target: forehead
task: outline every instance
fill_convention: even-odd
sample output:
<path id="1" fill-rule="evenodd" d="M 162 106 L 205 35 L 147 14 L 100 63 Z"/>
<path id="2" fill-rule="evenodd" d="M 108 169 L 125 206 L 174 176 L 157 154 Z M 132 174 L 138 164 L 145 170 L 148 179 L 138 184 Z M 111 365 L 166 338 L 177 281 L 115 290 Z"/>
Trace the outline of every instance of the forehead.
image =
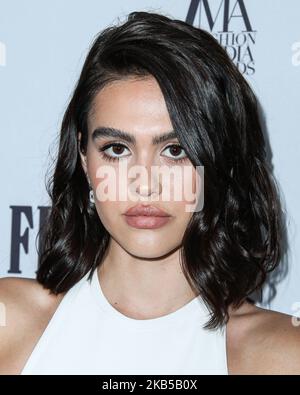
<path id="1" fill-rule="evenodd" d="M 89 131 L 97 127 L 102 126 L 114 127 L 118 129 L 130 131 L 135 134 L 150 135 L 172 129 L 171 121 L 166 106 L 164 98 L 158 83 L 154 77 L 149 77 L 142 79 L 128 79 L 114 82 L 107 85 L 95 96 L 89 118 Z"/>

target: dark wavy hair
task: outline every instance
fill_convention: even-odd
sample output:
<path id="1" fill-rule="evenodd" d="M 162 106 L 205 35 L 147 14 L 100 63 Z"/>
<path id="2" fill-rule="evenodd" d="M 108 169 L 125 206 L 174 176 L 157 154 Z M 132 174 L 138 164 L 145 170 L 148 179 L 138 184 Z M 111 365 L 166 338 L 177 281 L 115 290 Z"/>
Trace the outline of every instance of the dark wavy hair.
<path id="1" fill-rule="evenodd" d="M 124 23 L 108 27 L 98 34 L 91 45 L 78 81 L 62 120 L 58 153 L 56 158 L 54 171 L 47 184 L 47 190 L 51 199 L 47 220 L 42 228 L 37 275 L 37 281 L 54 294 L 66 292 L 90 270 L 89 280 L 96 268 L 102 261 L 111 237 L 101 222 L 95 208 L 89 201 L 89 186 L 81 164 L 79 150 L 85 153 L 88 135 L 88 117 L 95 95 L 108 83 L 126 78 L 143 78 L 151 75 L 157 80 L 163 94 L 172 124 L 180 143 L 194 166 L 204 166 L 205 176 L 204 207 L 200 212 L 194 212 L 183 237 L 180 257 L 183 271 L 191 287 L 201 295 L 210 312 L 210 318 L 204 327 L 210 329 L 222 327 L 229 319 L 228 309 L 230 305 L 237 307 L 255 291 L 261 288 L 270 272 L 278 265 L 281 258 L 281 206 L 279 190 L 266 159 L 266 144 L 260 123 L 257 99 L 250 87 L 224 49 L 212 35 L 183 21 L 172 19 L 164 15 L 148 12 L 131 12 Z M 79 146 L 78 139 L 79 130 L 83 135 Z"/>

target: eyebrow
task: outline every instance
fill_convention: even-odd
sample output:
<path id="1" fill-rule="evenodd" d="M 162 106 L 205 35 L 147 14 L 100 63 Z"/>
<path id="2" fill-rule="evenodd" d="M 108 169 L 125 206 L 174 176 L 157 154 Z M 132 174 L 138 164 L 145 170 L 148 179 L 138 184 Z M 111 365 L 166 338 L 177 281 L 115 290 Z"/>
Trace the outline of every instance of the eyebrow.
<path id="1" fill-rule="evenodd" d="M 109 137 L 118 138 L 126 141 L 131 144 L 136 145 L 136 139 L 134 135 L 124 131 L 115 128 L 109 127 L 97 127 L 92 133 L 92 140 L 94 141 L 97 139 L 105 137 Z M 173 139 L 177 138 L 177 135 L 174 130 L 171 130 L 163 134 L 157 135 L 152 138 L 152 143 L 153 145 L 157 145 L 170 140 Z"/>

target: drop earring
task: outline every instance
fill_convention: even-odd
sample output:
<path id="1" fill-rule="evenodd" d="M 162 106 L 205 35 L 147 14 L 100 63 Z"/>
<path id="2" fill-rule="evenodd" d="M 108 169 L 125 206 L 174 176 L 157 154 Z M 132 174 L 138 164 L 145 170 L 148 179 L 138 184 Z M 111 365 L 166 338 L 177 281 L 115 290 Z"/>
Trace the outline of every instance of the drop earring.
<path id="1" fill-rule="evenodd" d="M 89 199 L 90 203 L 94 204 L 95 202 L 93 190 L 91 186 L 90 180 L 87 174 L 86 173 L 87 180 L 89 187 Z"/>
<path id="2" fill-rule="evenodd" d="M 93 189 L 90 189 L 89 194 L 89 199 L 92 204 L 96 203 L 95 202 Z"/>

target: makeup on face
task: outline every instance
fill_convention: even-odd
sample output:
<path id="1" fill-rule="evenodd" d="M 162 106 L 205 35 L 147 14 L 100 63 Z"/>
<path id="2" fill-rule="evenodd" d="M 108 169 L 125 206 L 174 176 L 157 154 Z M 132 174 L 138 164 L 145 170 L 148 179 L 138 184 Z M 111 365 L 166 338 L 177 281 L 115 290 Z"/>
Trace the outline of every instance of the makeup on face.
<path id="1" fill-rule="evenodd" d="M 130 226 L 135 228 L 144 229 L 155 229 L 159 228 L 163 226 L 169 222 L 172 216 L 162 209 L 156 206 L 145 204 L 139 204 L 132 207 L 126 211 L 124 215 L 126 223 Z"/>

